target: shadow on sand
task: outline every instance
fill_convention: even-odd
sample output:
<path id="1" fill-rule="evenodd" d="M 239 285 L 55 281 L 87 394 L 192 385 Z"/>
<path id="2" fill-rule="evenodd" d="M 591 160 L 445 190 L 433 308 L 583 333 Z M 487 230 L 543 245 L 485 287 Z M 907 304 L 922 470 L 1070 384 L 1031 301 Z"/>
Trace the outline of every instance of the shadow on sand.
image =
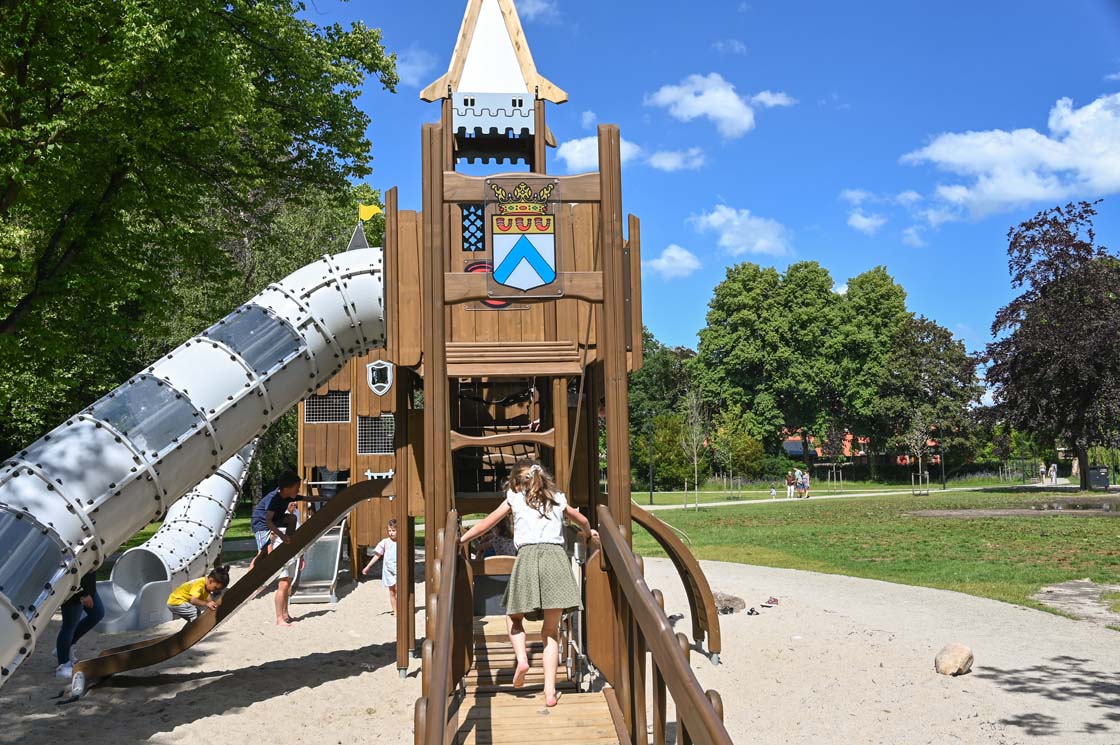
<path id="1" fill-rule="evenodd" d="M 1101 722 L 1063 723 L 1052 715 L 1039 713 L 1026 713 L 1001 720 L 1001 724 L 1019 729 L 1029 736 L 1046 737 L 1072 732 L 1089 733 L 1101 733 L 1111 731 L 1120 724 L 1120 673 L 1092 669 L 1090 660 L 1069 656 L 1059 656 L 1041 664 L 1015 669 L 985 667 L 974 671 L 975 676 L 989 680 L 1009 692 L 1039 696 L 1055 701 L 1081 701 L 1101 710 Z"/>

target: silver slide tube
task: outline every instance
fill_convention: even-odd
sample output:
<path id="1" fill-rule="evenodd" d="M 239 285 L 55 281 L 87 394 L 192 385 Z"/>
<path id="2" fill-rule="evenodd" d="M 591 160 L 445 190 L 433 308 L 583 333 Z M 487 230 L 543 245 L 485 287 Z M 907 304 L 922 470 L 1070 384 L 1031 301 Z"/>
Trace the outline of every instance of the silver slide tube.
<path id="1" fill-rule="evenodd" d="M 241 450 L 169 508 L 161 526 L 148 541 L 123 553 L 113 566 L 110 580 L 98 583 L 99 592 L 107 612 L 98 630 L 109 633 L 144 629 L 172 619 L 165 602 L 171 590 L 186 581 L 202 576 L 213 566 L 222 548 L 222 539 L 227 529 L 256 448 L 256 440 Z"/>
<path id="2" fill-rule="evenodd" d="M 86 409 L 74 415 L 14 457 L 0 464 L 0 686 L 28 655 L 54 612 L 77 588 L 82 574 L 96 568 L 125 541 L 152 520 L 162 518 L 175 500 L 212 473 L 285 412 L 341 370 L 348 359 L 385 345 L 383 253 L 378 247 L 325 256 L 272 285 L 201 334 L 189 340 Z"/>

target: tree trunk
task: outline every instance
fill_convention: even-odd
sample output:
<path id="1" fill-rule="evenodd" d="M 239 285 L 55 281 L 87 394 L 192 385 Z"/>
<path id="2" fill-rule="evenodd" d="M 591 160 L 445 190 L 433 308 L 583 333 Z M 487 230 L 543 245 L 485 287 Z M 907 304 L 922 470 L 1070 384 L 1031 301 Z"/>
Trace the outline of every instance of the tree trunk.
<path id="1" fill-rule="evenodd" d="M 1084 490 L 1089 490 L 1089 455 L 1087 446 L 1077 442 L 1074 447 L 1079 468 L 1079 489 Z"/>
<path id="2" fill-rule="evenodd" d="M 806 465 L 810 465 L 809 445 L 808 436 L 803 430 L 801 433 L 801 437 L 803 452 L 803 460 Z"/>

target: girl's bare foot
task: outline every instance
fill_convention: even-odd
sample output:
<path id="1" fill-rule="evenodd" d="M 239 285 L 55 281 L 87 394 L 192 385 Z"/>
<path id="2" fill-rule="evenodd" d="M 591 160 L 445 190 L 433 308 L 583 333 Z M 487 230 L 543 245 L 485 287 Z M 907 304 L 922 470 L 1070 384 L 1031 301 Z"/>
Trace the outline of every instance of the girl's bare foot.
<path id="1" fill-rule="evenodd" d="M 277 618 L 276 625 L 284 627 L 291 627 L 292 623 L 287 619 L 281 618 Z"/>
<path id="2" fill-rule="evenodd" d="M 289 615 L 288 615 L 284 617 L 284 621 L 285 621 L 289 624 L 293 623 L 294 621 L 293 617 Z"/>
<path id="3" fill-rule="evenodd" d="M 550 708 L 555 707 L 558 703 L 559 696 L 555 692 L 551 694 L 545 694 L 545 699 L 546 707 Z"/>
<path id="4" fill-rule="evenodd" d="M 530 668 L 528 661 L 517 665 L 513 679 L 513 688 L 519 688 L 523 686 L 526 675 Z"/>

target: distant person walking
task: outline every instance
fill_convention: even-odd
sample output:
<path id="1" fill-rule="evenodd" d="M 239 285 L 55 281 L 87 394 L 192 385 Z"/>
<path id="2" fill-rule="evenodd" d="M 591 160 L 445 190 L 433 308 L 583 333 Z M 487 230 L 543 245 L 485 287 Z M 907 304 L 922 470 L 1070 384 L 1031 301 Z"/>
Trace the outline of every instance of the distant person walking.
<path id="1" fill-rule="evenodd" d="M 1044 460 L 1039 467 L 1039 483 L 1041 484 L 1045 483 L 1047 471 L 1047 466 Z"/>
<path id="2" fill-rule="evenodd" d="M 803 494 L 804 498 L 810 498 L 810 491 L 811 481 L 810 476 L 807 471 L 803 476 Z"/>
<path id="3" fill-rule="evenodd" d="M 796 481 L 792 471 L 788 471 L 786 478 L 786 498 L 794 498 L 795 494 L 795 487 Z"/>
<path id="4" fill-rule="evenodd" d="M 1056 462 L 1050 465 L 1049 472 L 1050 485 L 1057 485 L 1057 466 Z"/>
<path id="5" fill-rule="evenodd" d="M 392 615 L 396 615 L 397 603 L 397 541 L 398 524 L 396 519 L 389 519 L 387 526 L 388 537 L 381 540 L 374 549 L 373 557 L 363 569 L 362 574 L 368 575 L 376 562 L 384 558 L 381 577 L 382 583 L 388 590 Z"/>

